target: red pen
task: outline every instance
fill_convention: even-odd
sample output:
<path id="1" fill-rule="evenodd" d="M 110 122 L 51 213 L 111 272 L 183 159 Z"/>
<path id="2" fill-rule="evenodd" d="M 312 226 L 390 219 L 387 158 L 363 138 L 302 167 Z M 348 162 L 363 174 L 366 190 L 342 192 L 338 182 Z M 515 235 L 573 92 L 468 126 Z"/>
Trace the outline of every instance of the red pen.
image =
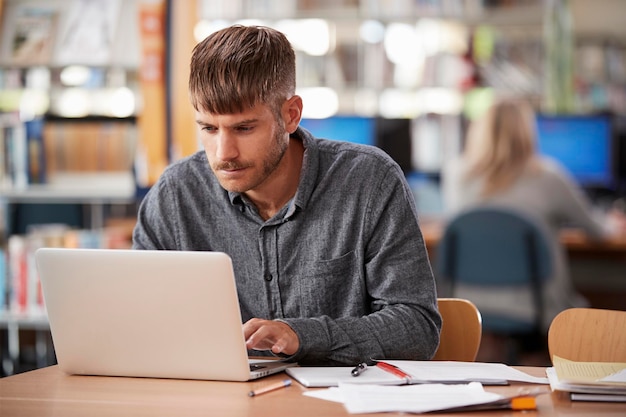
<path id="1" fill-rule="evenodd" d="M 403 371 L 399 368 L 395 366 L 385 362 L 378 362 L 377 361 L 376 366 L 400 378 L 405 380 L 407 383 L 411 381 L 412 377 L 408 374 Z"/>

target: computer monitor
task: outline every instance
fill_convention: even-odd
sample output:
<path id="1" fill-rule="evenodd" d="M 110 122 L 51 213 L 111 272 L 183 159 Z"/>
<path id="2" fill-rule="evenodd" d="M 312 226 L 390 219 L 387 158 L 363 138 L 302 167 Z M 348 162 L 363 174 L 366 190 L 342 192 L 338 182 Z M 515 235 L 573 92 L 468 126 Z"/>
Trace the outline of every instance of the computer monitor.
<path id="1" fill-rule="evenodd" d="M 403 118 L 396 118 L 392 119 L 388 118 L 378 117 L 376 120 L 376 145 L 383 150 L 397 162 L 405 174 L 407 174 L 413 171 L 412 158 L 412 132 L 411 119 Z"/>
<path id="2" fill-rule="evenodd" d="M 616 183 L 613 160 L 613 140 L 610 117 L 602 115 L 554 115 L 540 114 L 536 117 L 538 134 L 538 146 L 540 153 L 555 158 L 568 169 L 580 186 L 586 188 L 613 189 Z"/>
<path id="3" fill-rule="evenodd" d="M 356 116 L 349 115 L 349 116 L 338 115 L 322 119 L 301 119 L 300 126 L 311 132 L 315 137 L 334 140 L 339 140 L 356 143 L 370 145 L 376 145 L 375 130 L 375 119 L 370 117 Z"/>
<path id="4" fill-rule="evenodd" d="M 614 147 L 616 155 L 615 161 L 616 163 L 616 170 L 618 183 L 617 194 L 621 196 L 626 196 L 626 116 L 622 115 L 616 115 L 612 117 L 613 123 L 613 130 L 615 142 Z"/>

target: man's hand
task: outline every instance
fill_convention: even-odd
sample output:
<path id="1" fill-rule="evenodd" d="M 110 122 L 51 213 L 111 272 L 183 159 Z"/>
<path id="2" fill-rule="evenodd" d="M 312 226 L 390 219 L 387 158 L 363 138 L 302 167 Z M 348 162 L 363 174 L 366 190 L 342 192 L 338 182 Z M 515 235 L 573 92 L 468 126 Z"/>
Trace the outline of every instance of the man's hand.
<path id="1" fill-rule="evenodd" d="M 246 322 L 243 326 L 244 338 L 245 336 L 247 349 L 262 350 L 270 350 L 275 354 L 293 355 L 299 350 L 299 340 L 297 335 L 290 326 L 283 322 L 253 318 Z"/>

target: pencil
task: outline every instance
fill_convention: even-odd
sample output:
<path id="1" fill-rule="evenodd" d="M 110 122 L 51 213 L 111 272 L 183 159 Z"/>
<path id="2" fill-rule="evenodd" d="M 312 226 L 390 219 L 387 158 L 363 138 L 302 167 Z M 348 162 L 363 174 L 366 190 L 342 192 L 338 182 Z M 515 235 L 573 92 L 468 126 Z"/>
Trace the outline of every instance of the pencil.
<path id="1" fill-rule="evenodd" d="M 248 394 L 251 397 L 257 396 L 262 394 L 282 388 L 290 386 L 292 382 L 290 379 L 286 379 L 273 384 L 270 384 L 262 388 L 255 390 L 250 391 Z"/>

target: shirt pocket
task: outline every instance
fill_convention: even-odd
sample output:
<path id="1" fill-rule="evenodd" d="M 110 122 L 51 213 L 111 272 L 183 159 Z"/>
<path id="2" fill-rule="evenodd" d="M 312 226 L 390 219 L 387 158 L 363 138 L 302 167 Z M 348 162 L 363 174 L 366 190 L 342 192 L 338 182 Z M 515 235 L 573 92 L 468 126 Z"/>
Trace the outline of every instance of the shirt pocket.
<path id="1" fill-rule="evenodd" d="M 358 256 L 354 250 L 337 258 L 327 260 L 307 261 L 302 265 L 302 278 L 299 283 L 300 295 L 300 308 L 302 316 L 309 317 L 329 316 L 333 318 L 363 315 L 365 308 L 365 286 L 363 276 L 363 268 L 359 265 Z"/>

